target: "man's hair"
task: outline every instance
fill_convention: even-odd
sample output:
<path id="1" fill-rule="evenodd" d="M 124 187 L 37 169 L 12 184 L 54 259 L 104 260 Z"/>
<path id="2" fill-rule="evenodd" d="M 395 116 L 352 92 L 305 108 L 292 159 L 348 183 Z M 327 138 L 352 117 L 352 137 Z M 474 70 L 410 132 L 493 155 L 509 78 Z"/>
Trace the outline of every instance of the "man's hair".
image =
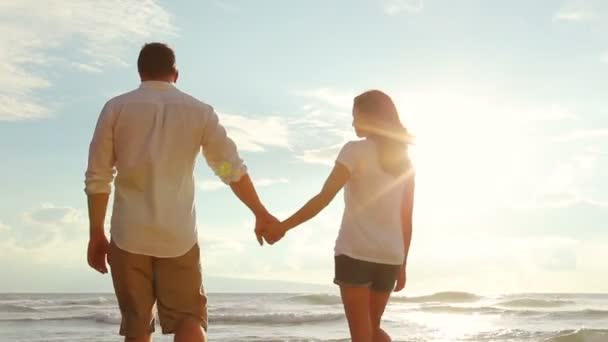
<path id="1" fill-rule="evenodd" d="M 138 70 L 140 75 L 152 78 L 163 77 L 170 75 L 176 71 L 175 62 L 175 55 L 172 49 L 167 45 L 163 43 L 154 42 L 152 43 L 148 43 L 143 46 L 138 57 Z"/>

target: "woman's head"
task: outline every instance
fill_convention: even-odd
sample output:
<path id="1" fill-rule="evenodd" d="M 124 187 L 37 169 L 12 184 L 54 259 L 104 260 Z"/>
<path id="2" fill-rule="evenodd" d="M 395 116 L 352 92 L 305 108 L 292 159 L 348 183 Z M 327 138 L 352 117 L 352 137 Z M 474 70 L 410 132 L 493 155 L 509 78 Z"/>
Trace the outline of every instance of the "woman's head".
<path id="1" fill-rule="evenodd" d="M 385 93 L 378 90 L 369 90 L 355 97 L 353 107 L 353 125 L 358 136 L 369 138 L 387 138 L 393 140 L 399 140 L 405 142 L 407 135 L 407 131 L 401 122 L 395 105 L 391 98 Z"/>
<path id="2" fill-rule="evenodd" d="M 395 105 L 390 97 L 382 91 L 376 90 L 371 90 L 361 94 L 354 99 L 353 112 L 353 125 L 358 136 L 372 139 L 377 142 L 378 153 L 378 157 L 380 164 L 385 171 L 396 176 L 407 174 L 412 167 L 407 154 L 408 138 L 410 137 L 407 130 L 401 122 Z"/>

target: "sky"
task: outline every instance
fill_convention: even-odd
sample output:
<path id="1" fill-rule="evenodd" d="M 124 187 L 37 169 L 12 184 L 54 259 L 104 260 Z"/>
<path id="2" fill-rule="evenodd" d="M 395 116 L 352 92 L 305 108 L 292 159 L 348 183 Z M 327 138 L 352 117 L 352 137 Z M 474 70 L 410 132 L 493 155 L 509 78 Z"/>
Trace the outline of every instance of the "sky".
<path id="1" fill-rule="evenodd" d="M 608 3 L 602 0 L 541 0 L 537 1 L 433 0 L 208 0 L 202 1 L 94 0 L 0 1 L 0 190 L 0 292 L 91 292 L 112 290 L 110 276 L 97 274 L 86 266 L 87 219 L 84 180 L 88 147 L 100 109 L 108 99 L 137 87 L 136 57 L 144 42 L 163 41 L 175 48 L 180 76 L 177 87 L 214 106 L 245 160 L 263 201 L 279 218 L 286 218 L 319 191 L 343 143 L 355 139 L 351 125 L 351 98 L 368 89 L 382 89 L 394 98 L 405 126 L 418 138 L 411 152 L 417 171 L 414 234 L 409 260 L 407 294 L 452 290 L 487 293 L 522 292 L 608 292 L 608 178 L 608 114 Z M 333 275 L 333 248 L 343 208 L 341 195 L 316 218 L 293 231 L 273 247 L 259 247 L 254 239 L 252 214 L 211 174 L 201 157 L 196 168 L 198 222 L 205 275 L 215 292 L 242 283 L 244 290 L 263 291 L 271 280 L 331 285 Z"/>

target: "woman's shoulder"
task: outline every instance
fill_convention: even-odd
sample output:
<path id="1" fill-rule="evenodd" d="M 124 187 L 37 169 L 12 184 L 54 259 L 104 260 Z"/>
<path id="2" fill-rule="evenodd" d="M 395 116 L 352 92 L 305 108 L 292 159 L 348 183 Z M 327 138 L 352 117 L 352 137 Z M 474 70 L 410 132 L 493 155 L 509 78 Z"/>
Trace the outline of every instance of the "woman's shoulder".
<path id="1" fill-rule="evenodd" d="M 371 142 L 367 139 L 360 139 L 358 140 L 353 140 L 346 142 L 344 146 L 343 145 L 343 149 L 354 150 L 361 150 L 366 149 L 373 146 L 373 143 Z"/>
<path id="2" fill-rule="evenodd" d="M 370 145 L 370 142 L 366 140 L 353 140 L 347 142 L 342 148 L 338 156 L 337 161 L 348 167 L 351 172 L 357 169 L 369 159 L 370 153 L 373 149 L 373 145 Z"/>

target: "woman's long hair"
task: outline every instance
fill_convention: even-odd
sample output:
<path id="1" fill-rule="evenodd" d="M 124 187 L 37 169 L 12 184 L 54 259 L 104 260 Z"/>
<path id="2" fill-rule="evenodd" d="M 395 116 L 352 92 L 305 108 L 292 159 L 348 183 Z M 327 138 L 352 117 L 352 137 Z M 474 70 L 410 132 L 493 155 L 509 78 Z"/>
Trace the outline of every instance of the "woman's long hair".
<path id="1" fill-rule="evenodd" d="M 371 90 L 358 95 L 354 100 L 354 108 L 360 117 L 356 119 L 358 123 L 358 128 L 361 129 L 365 136 L 376 141 L 378 149 L 378 161 L 384 171 L 396 177 L 402 176 L 406 173 L 411 171 L 412 166 L 408 154 L 408 144 L 410 143 L 411 137 L 408 131 L 402 123 L 395 105 L 391 98 L 385 93 L 378 90 Z"/>

